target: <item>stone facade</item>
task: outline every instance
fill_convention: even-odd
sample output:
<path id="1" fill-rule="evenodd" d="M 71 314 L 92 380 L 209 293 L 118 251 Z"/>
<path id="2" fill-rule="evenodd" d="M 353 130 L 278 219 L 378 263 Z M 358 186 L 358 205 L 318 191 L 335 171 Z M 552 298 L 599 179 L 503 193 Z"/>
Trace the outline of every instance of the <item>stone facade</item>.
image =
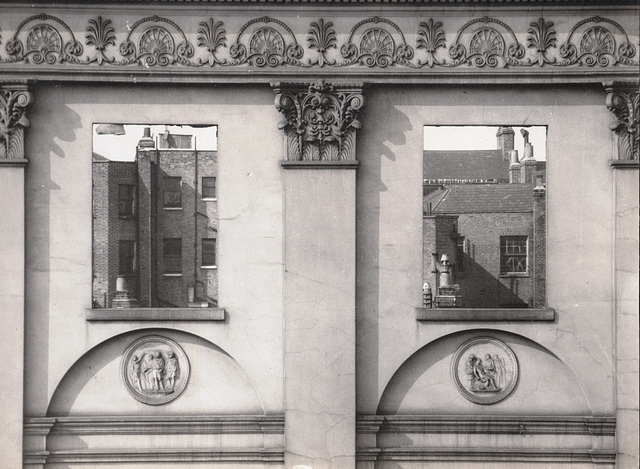
<path id="1" fill-rule="evenodd" d="M 5 4 L 0 21 L 1 124 L 0 183 L 0 302 L 5 330 L 0 350 L 7 363 L 0 430 L 1 468 L 159 467 L 328 468 L 610 468 L 638 467 L 638 205 L 637 106 L 626 82 L 638 83 L 638 12 L 634 2 L 478 2 L 332 3 L 249 4 L 211 0 L 192 4 L 173 2 L 48 5 Z M 92 127 L 104 122 L 217 126 L 218 228 L 218 308 L 93 308 Z M 424 278 L 423 171 L 423 127 L 431 125 L 547 125 L 546 212 L 533 220 L 534 230 L 546 230 L 545 263 L 544 286 L 546 307 L 519 309 L 452 308 L 448 311 L 421 308 Z M 152 240 L 164 222 L 150 216 L 139 236 Z M 149 167 L 140 177 L 149 185 L 160 176 Z M 140 257 L 159 259 L 151 241 Z"/>

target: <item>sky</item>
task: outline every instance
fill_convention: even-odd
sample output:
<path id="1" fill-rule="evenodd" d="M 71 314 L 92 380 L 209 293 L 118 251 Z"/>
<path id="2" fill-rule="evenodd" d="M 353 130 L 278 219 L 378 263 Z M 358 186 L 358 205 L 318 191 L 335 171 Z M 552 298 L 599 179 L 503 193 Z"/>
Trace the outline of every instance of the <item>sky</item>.
<path id="1" fill-rule="evenodd" d="M 97 123 L 93 125 L 93 152 L 98 154 L 108 159 L 116 161 L 135 161 L 136 147 L 143 135 L 145 127 L 150 127 L 153 138 L 167 130 L 171 133 L 175 134 L 192 135 L 196 136 L 196 150 L 217 150 L 217 126 L 203 127 L 193 127 L 186 125 L 140 125 L 124 124 L 125 135 L 98 135 L 95 128 L 102 123 Z"/>
<path id="2" fill-rule="evenodd" d="M 497 139 L 496 134 L 499 128 L 498 126 L 424 126 L 424 150 L 482 150 L 497 149 Z M 515 133 L 515 147 L 521 160 L 523 156 L 524 140 L 519 130 L 525 129 L 530 132 L 529 139 L 534 149 L 534 159 L 541 161 L 546 161 L 546 126 L 539 126 L 521 127 L 513 126 Z"/>

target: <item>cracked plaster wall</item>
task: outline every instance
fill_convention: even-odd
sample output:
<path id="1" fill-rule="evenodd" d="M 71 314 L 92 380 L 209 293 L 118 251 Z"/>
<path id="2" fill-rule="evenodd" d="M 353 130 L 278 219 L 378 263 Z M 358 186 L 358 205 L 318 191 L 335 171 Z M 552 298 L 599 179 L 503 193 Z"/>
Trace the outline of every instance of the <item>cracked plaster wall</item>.
<path id="1" fill-rule="evenodd" d="M 254 383 L 260 383 L 259 391 L 266 413 L 282 413 L 282 204 L 279 160 L 281 156 L 282 137 L 277 130 L 278 114 L 273 105 L 273 93 L 268 87 L 235 89 L 222 87 L 120 86 L 66 85 L 40 85 L 34 88 L 35 103 L 30 112 L 31 127 L 26 138 L 26 153 L 29 160 L 26 176 L 27 224 L 25 369 L 26 374 L 25 415 L 43 416 L 53 393 L 66 372 L 87 350 L 112 336 L 150 324 L 130 322 L 87 323 L 84 310 L 91 307 L 91 179 L 92 123 L 108 122 L 147 124 L 217 124 L 218 128 L 219 183 L 218 187 L 219 221 L 218 251 L 220 272 L 233 271 L 234 275 L 220 275 L 219 304 L 228 311 L 225 322 L 167 323 L 163 324 L 199 335 L 228 352 Z"/>
<path id="2" fill-rule="evenodd" d="M 511 331 L 532 339 L 548 349 L 567 365 L 583 388 L 594 414 L 612 414 L 615 410 L 613 366 L 612 269 L 612 172 L 607 163 L 612 156 L 612 134 L 608 126 L 612 118 L 605 106 L 605 92 L 600 86 L 567 87 L 559 86 L 505 87 L 468 86 L 452 87 L 369 87 L 366 94 L 367 106 L 359 139 L 359 167 L 357 192 L 358 222 L 357 227 L 358 413 L 375 414 L 380 397 L 388 382 L 404 361 L 422 346 L 451 332 L 484 328 Z M 552 323 L 421 323 L 415 320 L 415 307 L 421 305 L 422 252 L 421 203 L 423 125 L 548 125 L 547 144 L 547 304 L 556 310 L 557 320 Z"/>

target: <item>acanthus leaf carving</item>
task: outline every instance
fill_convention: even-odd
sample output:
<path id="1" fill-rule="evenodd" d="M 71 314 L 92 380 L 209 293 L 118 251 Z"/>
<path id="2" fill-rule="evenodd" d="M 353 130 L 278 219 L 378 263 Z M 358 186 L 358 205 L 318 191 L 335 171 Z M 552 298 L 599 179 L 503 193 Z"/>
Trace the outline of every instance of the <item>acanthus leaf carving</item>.
<path id="1" fill-rule="evenodd" d="M 606 86 L 607 95 L 606 106 L 615 115 L 616 119 L 611 125 L 611 130 L 615 133 L 617 140 L 617 159 L 622 160 L 640 160 L 640 129 L 639 125 L 640 119 L 640 92 L 638 87 L 638 83 L 611 83 Z"/>
<path id="2" fill-rule="evenodd" d="M 536 63 L 541 67 L 546 64 L 552 64 L 556 62 L 556 58 L 550 59 L 547 56 L 547 52 L 551 47 L 556 47 L 557 41 L 556 31 L 553 29 L 554 23 L 550 21 L 545 21 L 545 19 L 541 17 L 535 22 L 530 23 L 527 39 L 527 47 L 534 48 L 536 52 Z"/>
<path id="3" fill-rule="evenodd" d="M 325 64 L 330 65 L 335 65 L 336 61 L 334 60 L 327 59 L 326 55 L 329 50 L 336 47 L 337 40 L 335 31 L 332 22 L 325 22 L 322 18 L 317 22 L 312 22 L 308 31 L 307 41 L 310 49 L 314 49 L 319 53 L 318 58 L 314 61 L 309 60 L 309 65 L 317 65 L 322 68 Z"/>
<path id="4" fill-rule="evenodd" d="M 201 65 L 207 63 L 211 66 L 218 64 L 219 65 L 226 63 L 226 60 L 221 60 L 216 57 L 216 52 L 218 48 L 226 46 L 226 32 L 221 21 L 215 22 L 213 18 L 209 18 L 208 22 L 200 22 L 197 32 L 198 46 L 206 48 L 209 54 L 208 60 L 204 61 L 200 58 L 198 63 Z"/>
<path id="5" fill-rule="evenodd" d="M 16 159 L 20 159 L 24 158 L 24 129 L 29 127 L 29 122 L 26 116 L 26 111 L 31 104 L 33 99 L 31 92 L 28 91 L 25 86 L 8 86 L 0 87 L 0 158 Z"/>
<path id="6" fill-rule="evenodd" d="M 363 103 L 363 99 L 360 85 L 339 86 L 320 81 L 303 88 L 299 85 L 273 84 L 276 95 L 275 106 L 285 116 L 278 126 L 279 129 L 284 130 L 287 141 L 285 159 L 291 161 L 355 161 L 355 133 L 361 126 L 359 116 Z"/>
<path id="7" fill-rule="evenodd" d="M 420 29 L 418 33 L 417 46 L 418 49 L 424 49 L 427 54 L 426 62 L 418 63 L 418 68 L 426 64 L 431 68 L 435 65 L 445 65 L 444 61 L 437 60 L 435 56 L 439 48 L 444 48 L 446 45 L 446 37 L 441 22 L 434 22 L 433 18 L 430 18 L 428 22 L 423 22 L 419 23 Z"/>
<path id="8" fill-rule="evenodd" d="M 87 33 L 85 37 L 88 45 L 94 46 L 98 53 L 94 58 L 87 58 L 87 63 L 92 63 L 94 62 L 100 65 L 104 62 L 113 63 L 116 58 L 106 56 L 105 53 L 106 48 L 110 45 L 114 46 L 116 41 L 115 32 L 110 19 L 103 19 L 100 15 L 95 19 L 89 19 L 89 25 L 86 29 Z"/>

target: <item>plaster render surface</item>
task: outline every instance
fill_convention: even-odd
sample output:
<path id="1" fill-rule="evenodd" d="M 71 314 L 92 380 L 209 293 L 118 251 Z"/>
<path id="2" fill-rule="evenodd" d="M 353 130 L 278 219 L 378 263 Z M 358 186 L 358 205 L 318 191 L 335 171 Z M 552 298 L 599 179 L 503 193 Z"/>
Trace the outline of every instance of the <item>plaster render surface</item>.
<path id="1" fill-rule="evenodd" d="M 355 467 L 355 405 L 356 397 L 355 374 L 355 177 L 353 169 L 309 169 L 286 169 L 285 178 L 286 243 L 285 302 L 285 437 L 286 445 L 285 461 L 288 468 L 304 463 L 316 469 Z"/>
<path id="2" fill-rule="evenodd" d="M 67 369 L 91 347 L 113 335 L 140 327 L 134 323 L 86 324 L 84 309 L 91 307 L 91 124 L 99 122 L 201 124 L 218 124 L 219 183 L 218 187 L 219 223 L 219 272 L 234 271 L 232 276 L 220 275 L 219 301 L 226 309 L 228 319 L 223 323 L 202 323 L 185 327 L 230 353 L 255 383 L 259 381 L 265 412 L 282 412 L 282 333 L 281 324 L 282 292 L 282 201 L 278 160 L 281 153 L 281 138 L 275 131 L 278 116 L 269 87 L 238 90 L 222 87 L 207 88 L 111 86 L 41 86 L 37 90 L 31 126 L 39 132 L 31 132 L 26 141 L 27 152 L 32 155 L 33 168 L 27 174 L 27 243 L 26 280 L 30 293 L 26 301 L 26 366 L 29 371 L 25 410 L 26 415 L 42 415 L 52 394 Z"/>
<path id="3" fill-rule="evenodd" d="M 607 126 L 611 118 L 603 104 L 604 94 L 599 87 L 570 88 L 559 86 L 530 88 L 468 86 L 464 87 L 395 88 L 369 87 L 365 96 L 367 107 L 360 137 L 357 203 L 360 216 L 358 220 L 358 315 L 358 412 L 375 413 L 378 401 L 391 376 L 414 351 L 437 338 L 461 329 L 459 324 L 421 324 L 416 322 L 414 308 L 421 304 L 422 246 L 422 221 L 421 190 L 423 125 L 548 125 L 547 142 L 547 305 L 556 310 L 557 322 L 546 324 L 496 324 L 494 328 L 525 335 L 551 351 L 572 370 L 585 393 L 594 414 L 610 414 L 615 410 L 613 368 L 613 333 L 611 317 L 611 300 L 614 295 L 612 279 L 612 175 L 607 169 L 613 139 Z M 463 329 L 472 329 L 479 324 L 469 323 Z"/>
<path id="4" fill-rule="evenodd" d="M 24 168 L 0 165 L 0 213 L 4 214 L 0 227 L 0 300 L 0 309 L 2 316 L 3 337 L 0 341 L 0 353 L 7 366 L 20 372 L 5 374 L 3 384 L 5 388 L 0 403 L 0 413 L 3 417 L 3 423 L 0 427 L 0 446 L 2 453 L 0 460 L 0 467 L 17 467 L 21 465 L 22 457 L 22 445 L 15 442 L 22 442 L 23 406 L 23 375 L 21 371 L 24 363 L 24 349 L 23 345 L 24 329 L 24 240 L 25 235 L 24 212 L 25 207 L 24 194 Z"/>

